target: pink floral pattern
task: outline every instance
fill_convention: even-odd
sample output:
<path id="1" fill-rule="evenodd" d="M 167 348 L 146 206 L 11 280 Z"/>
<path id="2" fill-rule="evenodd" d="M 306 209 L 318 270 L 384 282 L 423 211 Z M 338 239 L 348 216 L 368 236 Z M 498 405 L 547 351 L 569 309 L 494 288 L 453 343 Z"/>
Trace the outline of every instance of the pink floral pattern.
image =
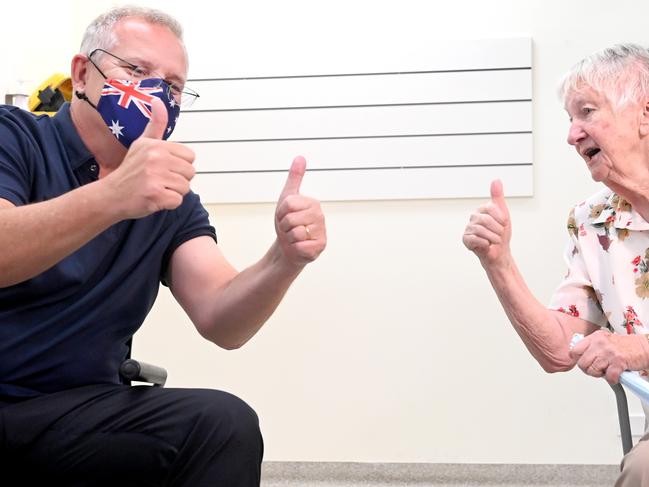
<path id="1" fill-rule="evenodd" d="M 568 266 L 568 272 L 552 297 L 550 308 L 575 316 L 602 327 L 607 327 L 619 334 L 649 334 L 649 328 L 643 325 L 649 322 L 649 224 L 628 203 L 609 189 L 605 189 L 572 209 L 568 218 L 568 233 L 570 238 L 565 255 Z"/>
<path id="2" fill-rule="evenodd" d="M 624 314 L 625 318 L 623 325 L 625 326 L 627 334 L 635 334 L 636 326 L 643 327 L 643 326 L 638 317 L 635 311 L 632 306 L 628 306 Z"/>
<path id="3" fill-rule="evenodd" d="M 577 309 L 576 305 L 572 304 L 567 307 L 568 308 L 564 308 L 562 307 L 558 308 L 558 311 L 568 314 L 575 317 L 579 317 L 579 312 Z"/>

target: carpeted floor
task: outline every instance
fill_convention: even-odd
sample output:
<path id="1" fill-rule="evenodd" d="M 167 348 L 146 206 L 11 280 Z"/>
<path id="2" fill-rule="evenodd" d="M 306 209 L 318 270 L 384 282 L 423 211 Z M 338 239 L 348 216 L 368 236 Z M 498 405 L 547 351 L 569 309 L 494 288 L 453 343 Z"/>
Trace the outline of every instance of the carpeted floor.
<path id="1" fill-rule="evenodd" d="M 354 463 L 312 462 L 264 462 L 262 474 L 262 487 L 456 487 L 480 487 L 484 486 L 529 487 L 612 487 L 619 470 L 619 465 L 499 465 L 487 464 L 483 465 L 469 464 L 376 464 Z"/>

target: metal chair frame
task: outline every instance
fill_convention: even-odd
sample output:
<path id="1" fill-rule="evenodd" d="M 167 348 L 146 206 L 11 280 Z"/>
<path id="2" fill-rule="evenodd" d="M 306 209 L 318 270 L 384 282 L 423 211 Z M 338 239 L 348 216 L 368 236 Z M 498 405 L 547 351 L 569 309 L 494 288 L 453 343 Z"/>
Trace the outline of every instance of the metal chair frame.
<path id="1" fill-rule="evenodd" d="M 624 456 L 633 448 L 633 444 L 628 407 L 628 403 L 625 391 L 621 384 L 618 383 L 611 385 L 616 397 L 618 417 L 623 450 Z"/>

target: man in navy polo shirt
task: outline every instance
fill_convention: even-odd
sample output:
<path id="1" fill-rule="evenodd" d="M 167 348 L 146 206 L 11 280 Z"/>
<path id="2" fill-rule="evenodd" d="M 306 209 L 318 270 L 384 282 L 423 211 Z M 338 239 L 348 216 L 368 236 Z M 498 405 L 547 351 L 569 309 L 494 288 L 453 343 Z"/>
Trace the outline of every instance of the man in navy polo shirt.
<path id="1" fill-rule="evenodd" d="M 276 210 L 276 240 L 259 262 L 238 273 L 220 252 L 207 213 L 190 187 L 194 155 L 188 147 L 165 140 L 175 125 L 179 106 L 196 95 L 184 86 L 187 73 L 187 59 L 179 23 L 160 11 L 128 7 L 115 9 L 97 18 L 86 30 L 80 52 L 71 60 L 74 99 L 53 117 L 37 116 L 13 107 L 0 106 L 0 398 L 0 464 L 5 474 L 13 468 L 27 486 L 43 481 L 50 485 L 188 485 L 259 486 L 263 445 L 256 415 L 242 400 L 221 391 L 124 386 L 117 371 L 128 352 L 127 344 L 153 305 L 161 281 L 167 284 L 202 336 L 226 349 L 239 348 L 259 330 L 305 265 L 317 258 L 326 245 L 324 218 L 318 202 L 298 193 L 306 162 L 300 156 L 294 160 Z"/>

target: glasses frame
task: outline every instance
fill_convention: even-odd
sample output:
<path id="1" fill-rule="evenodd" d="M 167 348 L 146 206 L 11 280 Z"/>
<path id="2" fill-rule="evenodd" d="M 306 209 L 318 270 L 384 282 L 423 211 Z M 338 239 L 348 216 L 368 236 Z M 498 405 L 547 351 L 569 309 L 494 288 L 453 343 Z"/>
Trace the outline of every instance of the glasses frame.
<path id="1" fill-rule="evenodd" d="M 195 91 L 185 86 L 182 89 L 178 88 L 176 84 L 166 80 L 154 72 L 130 62 L 102 48 L 97 48 L 88 53 L 88 59 L 96 68 L 103 77 L 107 79 L 108 78 L 99 67 L 92 58 L 97 52 L 100 52 L 108 55 L 124 64 L 133 71 L 139 71 L 155 75 L 164 81 L 169 87 L 172 92 L 175 86 L 180 96 L 180 101 L 176 100 L 177 103 L 182 107 L 189 108 L 200 95 Z M 170 92 L 169 95 L 175 98 Z"/>

